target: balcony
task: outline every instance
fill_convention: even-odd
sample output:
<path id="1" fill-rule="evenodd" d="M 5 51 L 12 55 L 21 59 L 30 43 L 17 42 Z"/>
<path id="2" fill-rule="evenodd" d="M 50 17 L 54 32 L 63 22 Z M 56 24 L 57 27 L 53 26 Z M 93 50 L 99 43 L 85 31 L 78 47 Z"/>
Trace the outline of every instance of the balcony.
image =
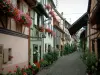
<path id="1" fill-rule="evenodd" d="M 46 18 L 50 18 L 48 13 L 46 11 L 43 5 L 39 2 L 37 2 L 37 4 L 35 8 L 33 8 L 41 17 L 43 14 Z"/>

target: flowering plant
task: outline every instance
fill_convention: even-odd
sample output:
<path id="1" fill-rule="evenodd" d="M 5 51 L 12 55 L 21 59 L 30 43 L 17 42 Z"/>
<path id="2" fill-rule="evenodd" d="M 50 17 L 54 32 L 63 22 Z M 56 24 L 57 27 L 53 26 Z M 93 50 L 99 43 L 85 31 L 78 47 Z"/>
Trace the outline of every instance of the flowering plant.
<path id="1" fill-rule="evenodd" d="M 44 32 L 44 27 L 42 26 L 40 26 L 39 29 L 40 32 Z"/>
<path id="2" fill-rule="evenodd" d="M 11 0 L 0 0 L 0 10 L 1 10 L 5 13 L 9 15 L 10 13 L 10 17 L 14 18 L 15 21 L 20 22 L 22 23 L 20 24 L 23 24 L 29 27 L 32 23 L 32 21 L 29 15 L 23 13 L 23 12 L 13 5 L 12 4 L 10 1 Z"/>
<path id="3" fill-rule="evenodd" d="M 81 58 L 86 66 L 86 70 L 88 74 L 89 73 L 90 74 L 91 72 L 91 74 L 95 72 L 97 69 L 97 60 L 95 55 L 92 51 L 92 53 L 89 52 L 89 50 L 85 52 L 83 53 L 85 54 L 81 55 Z"/>
<path id="4" fill-rule="evenodd" d="M 27 67 L 25 67 L 21 69 L 19 66 L 16 66 L 16 70 L 12 71 L 10 70 L 6 75 L 34 75 L 40 70 L 36 67 L 38 66 L 30 65 Z M 6 74 L 1 73 L 3 74 L 0 74 L 0 75 L 4 75 Z"/>
<path id="5" fill-rule="evenodd" d="M 54 20 L 58 21 L 56 17 L 56 16 L 53 11 L 48 12 L 50 13 Z"/>
<path id="6" fill-rule="evenodd" d="M 49 15 L 50 13 L 53 18 L 55 15 L 53 11 L 51 11 L 50 10 Z"/>
<path id="7" fill-rule="evenodd" d="M 49 10 L 51 8 L 50 4 L 46 4 L 48 5 L 45 5 L 45 8 Z"/>
<path id="8" fill-rule="evenodd" d="M 49 33 L 50 33 L 52 32 L 53 31 L 48 28 L 46 28 L 45 31 Z"/>

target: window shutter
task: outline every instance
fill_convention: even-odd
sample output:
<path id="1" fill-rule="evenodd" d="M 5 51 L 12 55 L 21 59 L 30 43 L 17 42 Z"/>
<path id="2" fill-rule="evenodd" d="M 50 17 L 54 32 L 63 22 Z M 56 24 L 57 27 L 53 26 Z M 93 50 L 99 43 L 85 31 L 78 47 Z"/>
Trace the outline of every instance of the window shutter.
<path id="1" fill-rule="evenodd" d="M 4 49 L 4 63 L 7 63 L 8 61 L 8 49 Z"/>
<path id="2" fill-rule="evenodd" d="M 0 69 L 2 68 L 3 58 L 3 46 L 4 45 L 0 44 Z M 1 70 L 0 71 L 1 74 Z"/>

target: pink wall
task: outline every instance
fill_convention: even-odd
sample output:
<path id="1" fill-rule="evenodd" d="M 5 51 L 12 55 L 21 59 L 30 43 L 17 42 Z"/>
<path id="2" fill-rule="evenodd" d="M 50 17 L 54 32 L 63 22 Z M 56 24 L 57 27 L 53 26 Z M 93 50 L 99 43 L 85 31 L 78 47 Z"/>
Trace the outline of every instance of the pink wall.
<path id="1" fill-rule="evenodd" d="M 3 44 L 4 46 L 4 48 L 9 49 L 7 48 L 12 48 L 12 54 L 13 58 L 12 61 L 7 63 L 8 64 L 3 64 L 3 67 L 5 71 L 4 70 L 5 73 L 10 70 L 14 70 L 16 66 L 17 65 L 23 67 L 25 66 L 23 65 L 28 65 L 28 39 L 18 37 L 14 36 L 7 35 L 3 34 L 0 33 L 0 44 Z"/>

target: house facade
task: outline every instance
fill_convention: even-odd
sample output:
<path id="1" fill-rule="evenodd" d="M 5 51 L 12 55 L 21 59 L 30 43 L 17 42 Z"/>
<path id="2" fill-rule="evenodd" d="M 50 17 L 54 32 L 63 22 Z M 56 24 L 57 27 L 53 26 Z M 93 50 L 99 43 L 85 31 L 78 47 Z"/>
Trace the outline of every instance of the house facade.
<path id="1" fill-rule="evenodd" d="M 99 20 L 100 16 L 99 17 L 100 8 L 99 3 L 100 1 L 98 0 L 89 0 L 88 10 L 88 14 L 89 20 L 87 28 L 88 31 L 87 32 L 88 40 L 89 44 L 88 42 L 89 49 L 91 52 L 95 52 L 96 55 L 99 60 L 100 56 L 100 52 L 99 48 L 100 40 L 100 35 L 98 34 L 100 34 L 99 30 L 100 28 L 99 24 L 100 24 Z"/>
<path id="2" fill-rule="evenodd" d="M 53 46 L 53 39 L 54 35 L 53 28 L 52 22 L 53 24 L 52 17 L 50 14 L 51 9 L 52 9 L 51 7 L 50 0 L 38 0 L 38 2 L 37 6 L 33 9 L 33 14 L 34 12 L 33 17 L 33 23 L 30 29 L 30 35 L 31 33 L 30 38 L 30 63 L 32 64 L 38 62 L 43 59 L 43 55 L 47 53 L 52 50 Z"/>
<path id="3" fill-rule="evenodd" d="M 67 41 L 70 41 L 71 36 L 70 35 L 67 27 L 69 27 L 69 23 L 63 18 L 63 14 L 64 13 L 60 14 L 55 7 L 53 7 L 54 14 L 56 15 L 54 19 L 53 17 L 53 21 L 54 31 L 56 34 L 56 35 L 54 39 L 54 48 L 59 51 L 62 56 L 62 50 L 64 49 L 64 45 L 67 43 L 70 43 Z"/>
<path id="4" fill-rule="evenodd" d="M 12 1 L 6 0 L 1 0 L 0 3 L 0 11 L 1 9 L 0 14 L 0 72 L 2 72 L 1 68 L 2 70 L 3 68 L 3 72 L 6 73 L 10 71 L 14 71 L 16 68 L 16 66 L 20 66 L 20 68 L 24 68 L 26 66 L 27 68 L 28 64 L 28 43 L 29 29 L 30 25 L 31 27 L 32 21 L 29 12 L 30 7 L 34 7 L 36 2 L 35 1 L 31 1 L 31 4 L 30 1 L 26 0 L 25 1 L 23 0 L 10 0 Z"/>

